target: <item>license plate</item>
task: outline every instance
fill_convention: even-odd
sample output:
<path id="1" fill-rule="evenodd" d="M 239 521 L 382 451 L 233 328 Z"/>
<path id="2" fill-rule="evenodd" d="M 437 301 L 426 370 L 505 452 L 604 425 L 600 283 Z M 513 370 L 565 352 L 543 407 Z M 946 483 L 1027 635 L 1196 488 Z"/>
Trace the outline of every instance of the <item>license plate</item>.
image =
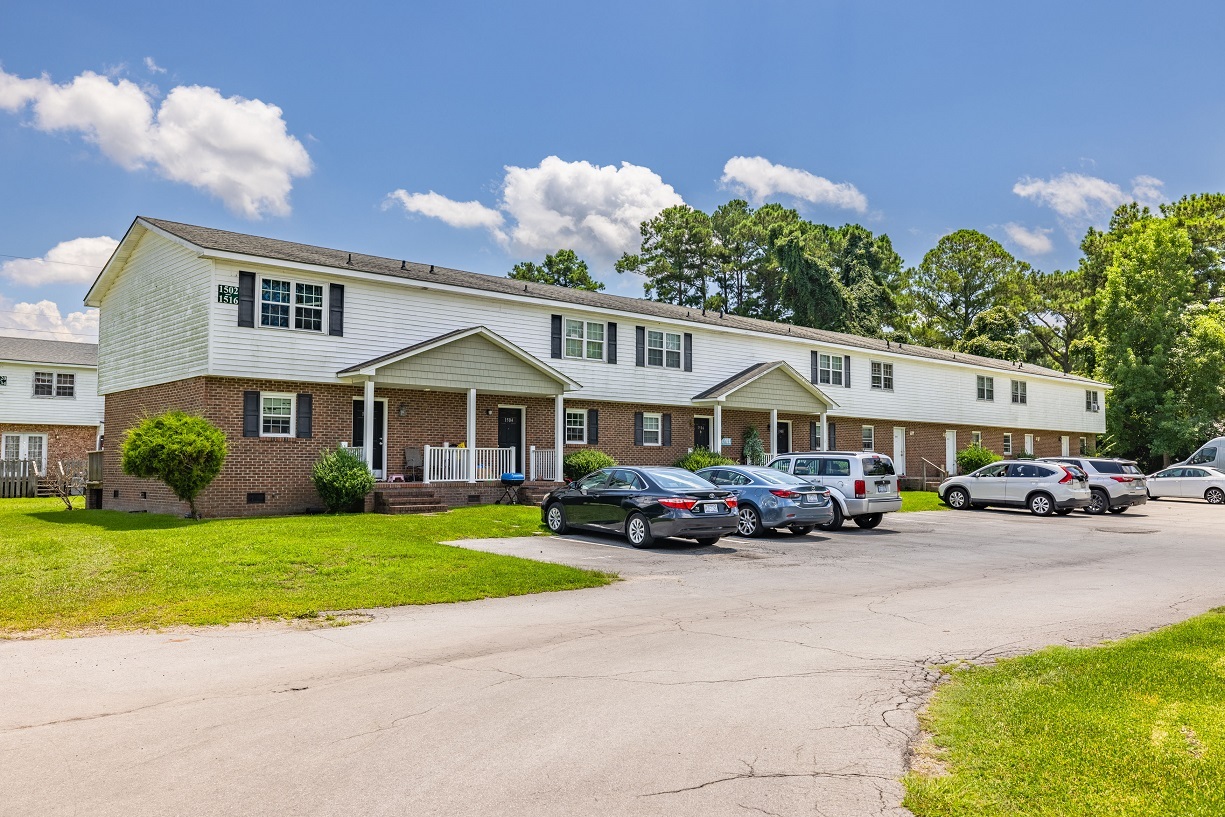
<path id="1" fill-rule="evenodd" d="M 805 501 L 812 503 L 818 503 L 820 495 L 815 493 L 811 494 L 805 494 Z"/>
<path id="2" fill-rule="evenodd" d="M 722 503 L 704 503 L 696 506 L 697 512 L 710 514 L 715 513 L 720 513 L 722 509 Z"/>
<path id="3" fill-rule="evenodd" d="M 889 489 L 889 485 L 887 484 L 877 484 L 877 493 L 887 493 Z"/>

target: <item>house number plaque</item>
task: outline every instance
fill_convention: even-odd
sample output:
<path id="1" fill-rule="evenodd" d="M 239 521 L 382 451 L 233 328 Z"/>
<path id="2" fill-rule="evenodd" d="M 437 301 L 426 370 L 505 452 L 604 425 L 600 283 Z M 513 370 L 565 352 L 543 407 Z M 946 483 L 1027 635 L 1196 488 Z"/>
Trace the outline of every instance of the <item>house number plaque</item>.
<path id="1" fill-rule="evenodd" d="M 219 285 L 217 299 L 218 303 L 227 304 L 239 304 L 239 286 Z"/>
<path id="2" fill-rule="evenodd" d="M 0 375 L 0 387 L 7 386 L 7 376 L 3 375 Z"/>

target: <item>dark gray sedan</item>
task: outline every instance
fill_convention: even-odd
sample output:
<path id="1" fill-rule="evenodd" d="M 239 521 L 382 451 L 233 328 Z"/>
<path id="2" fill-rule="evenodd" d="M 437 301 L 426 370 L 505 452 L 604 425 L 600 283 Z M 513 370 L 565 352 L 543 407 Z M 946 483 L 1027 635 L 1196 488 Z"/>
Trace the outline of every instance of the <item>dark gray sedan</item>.
<path id="1" fill-rule="evenodd" d="M 833 508 L 829 490 L 773 468 L 753 466 L 715 466 L 699 470 L 697 474 L 719 487 L 732 491 L 738 500 L 738 532 L 744 536 L 758 536 L 767 529 L 786 528 L 798 535 L 808 534 L 817 525 L 829 522 L 833 517 Z"/>

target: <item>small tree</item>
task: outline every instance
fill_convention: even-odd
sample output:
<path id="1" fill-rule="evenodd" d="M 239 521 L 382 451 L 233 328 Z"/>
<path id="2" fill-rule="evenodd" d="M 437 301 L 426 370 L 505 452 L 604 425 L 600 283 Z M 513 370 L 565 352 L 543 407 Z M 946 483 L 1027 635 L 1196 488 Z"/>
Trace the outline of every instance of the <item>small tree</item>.
<path id="1" fill-rule="evenodd" d="M 191 518 L 199 518 L 194 501 L 220 472 L 227 453 L 225 433 L 202 417 L 175 410 L 156 417 L 147 418 L 128 432 L 121 449 L 121 466 L 124 473 L 138 478 L 157 479 L 165 483 L 178 499 L 189 504 Z"/>
<path id="2" fill-rule="evenodd" d="M 601 469 L 617 465 L 616 459 L 598 449 L 581 449 L 565 456 L 563 460 L 563 473 L 566 481 L 573 481 Z"/>
<path id="3" fill-rule="evenodd" d="M 743 456 L 746 464 L 753 465 L 764 465 L 766 461 L 766 454 L 763 443 L 758 432 L 754 426 L 748 426 L 745 432 L 743 447 Z"/>
<path id="4" fill-rule="evenodd" d="M 709 467 L 723 465 L 734 465 L 736 461 L 715 453 L 704 447 L 698 447 L 675 462 L 673 466 L 687 470 L 694 471 Z"/>
<path id="5" fill-rule="evenodd" d="M 87 473 L 87 461 L 79 459 L 61 460 L 50 474 L 52 490 L 55 495 L 65 503 L 67 510 L 73 510 L 72 497 L 82 494 L 86 485 Z"/>
<path id="6" fill-rule="evenodd" d="M 1002 457 L 993 451 L 975 443 L 957 453 L 956 458 L 959 471 L 963 474 L 967 474 L 980 468 L 1002 459 Z"/>
<path id="7" fill-rule="evenodd" d="M 342 447 L 332 451 L 325 451 L 314 465 L 312 471 L 312 480 L 328 511 L 332 513 L 354 510 L 374 487 L 375 478 L 367 464 L 349 448 Z"/>

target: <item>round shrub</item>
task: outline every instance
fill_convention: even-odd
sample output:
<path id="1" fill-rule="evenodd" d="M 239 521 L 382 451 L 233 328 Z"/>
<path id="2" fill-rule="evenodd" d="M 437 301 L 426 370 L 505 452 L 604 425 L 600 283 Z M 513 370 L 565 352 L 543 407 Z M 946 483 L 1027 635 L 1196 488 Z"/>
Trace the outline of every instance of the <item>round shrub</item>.
<path id="1" fill-rule="evenodd" d="M 967 474 L 980 468 L 1002 459 L 1000 455 L 978 444 L 973 444 L 957 453 L 956 458 L 959 471 L 963 474 Z"/>
<path id="2" fill-rule="evenodd" d="M 674 463 L 675 467 L 683 468 L 692 471 L 696 471 L 703 468 L 722 465 L 733 465 L 736 461 L 715 453 L 703 447 L 698 447 Z"/>
<path id="3" fill-rule="evenodd" d="M 573 481 L 601 469 L 617 465 L 617 461 L 607 454 L 596 449 L 581 449 L 565 456 L 563 460 L 563 470 L 564 478 L 568 481 Z"/>
<path id="4" fill-rule="evenodd" d="M 121 468 L 124 473 L 138 478 L 157 479 L 166 484 L 178 499 L 189 503 L 191 518 L 199 518 L 194 502 L 199 493 L 211 483 L 221 470 L 227 451 L 224 433 L 202 417 L 175 410 L 152 418 L 146 418 L 128 432 L 121 448 Z"/>
<path id="5" fill-rule="evenodd" d="M 340 447 L 333 451 L 325 451 L 314 465 L 312 471 L 312 480 L 327 510 L 332 513 L 358 510 L 365 497 L 374 487 L 375 478 L 364 460 L 347 447 Z"/>

